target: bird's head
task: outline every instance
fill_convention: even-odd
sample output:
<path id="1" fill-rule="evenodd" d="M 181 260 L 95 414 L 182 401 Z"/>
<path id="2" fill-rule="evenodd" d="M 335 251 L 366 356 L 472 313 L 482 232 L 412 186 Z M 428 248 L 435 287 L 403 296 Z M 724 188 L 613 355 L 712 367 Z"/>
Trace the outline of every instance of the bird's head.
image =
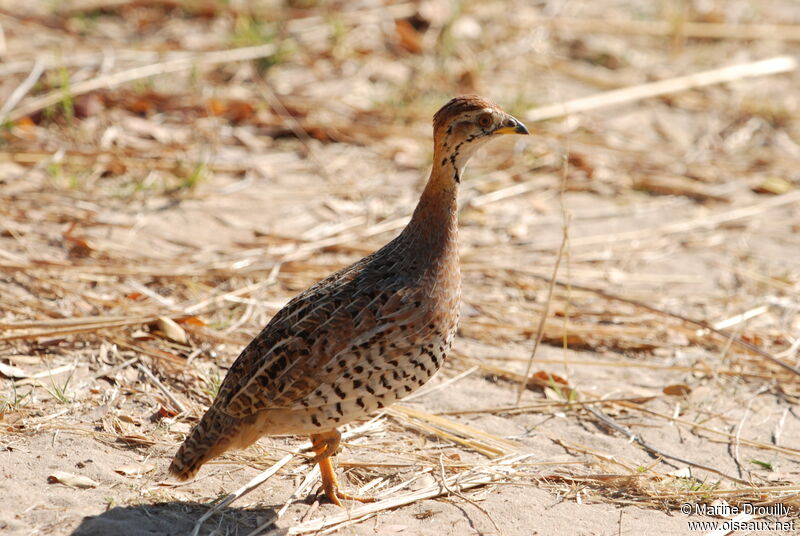
<path id="1" fill-rule="evenodd" d="M 435 114 L 433 122 L 434 129 L 435 157 L 439 160 L 436 165 L 451 166 L 457 171 L 461 170 L 468 160 L 480 146 L 490 140 L 505 134 L 529 134 L 528 130 L 522 122 L 505 112 L 497 105 L 485 98 L 475 95 L 464 95 L 452 99 Z"/>

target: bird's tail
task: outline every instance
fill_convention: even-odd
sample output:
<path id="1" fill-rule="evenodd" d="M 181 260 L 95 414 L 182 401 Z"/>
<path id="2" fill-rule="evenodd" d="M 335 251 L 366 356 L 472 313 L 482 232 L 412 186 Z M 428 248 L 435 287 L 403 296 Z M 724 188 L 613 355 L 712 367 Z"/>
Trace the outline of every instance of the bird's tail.
<path id="1" fill-rule="evenodd" d="M 212 407 L 205 414 L 200 421 L 191 431 L 175 455 L 169 468 L 169 472 L 179 480 L 184 481 L 193 478 L 203 464 L 227 451 L 238 436 L 241 420 L 230 416 Z"/>

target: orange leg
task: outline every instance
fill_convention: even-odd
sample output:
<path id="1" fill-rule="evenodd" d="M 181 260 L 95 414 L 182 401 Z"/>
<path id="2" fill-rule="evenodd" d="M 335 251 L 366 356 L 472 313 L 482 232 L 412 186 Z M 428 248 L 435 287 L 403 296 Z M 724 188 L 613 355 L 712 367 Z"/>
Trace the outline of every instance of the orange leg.
<path id="1" fill-rule="evenodd" d="M 340 500 L 352 500 L 362 502 L 375 502 L 376 499 L 353 496 L 340 491 L 331 458 L 335 453 L 338 448 L 341 436 L 339 432 L 335 429 L 323 433 L 310 435 L 315 456 L 311 461 L 319 464 L 323 490 L 327 498 L 334 504 L 338 506 L 343 507 Z"/>

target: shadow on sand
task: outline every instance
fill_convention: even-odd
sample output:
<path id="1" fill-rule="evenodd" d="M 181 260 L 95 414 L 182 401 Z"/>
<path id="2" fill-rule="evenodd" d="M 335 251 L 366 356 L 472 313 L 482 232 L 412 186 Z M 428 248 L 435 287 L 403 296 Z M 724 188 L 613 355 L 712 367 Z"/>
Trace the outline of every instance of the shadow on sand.
<path id="1" fill-rule="evenodd" d="M 99 515 L 84 518 L 78 527 L 72 532 L 71 536 L 184 536 L 191 534 L 196 521 L 209 509 L 208 505 L 193 503 L 169 502 L 146 505 L 115 507 Z M 221 534 L 247 534 L 274 515 L 277 511 L 272 508 L 261 508 L 249 509 L 229 508 L 207 520 L 200 531 L 200 535 Z M 283 534 L 285 530 L 274 533 Z"/>

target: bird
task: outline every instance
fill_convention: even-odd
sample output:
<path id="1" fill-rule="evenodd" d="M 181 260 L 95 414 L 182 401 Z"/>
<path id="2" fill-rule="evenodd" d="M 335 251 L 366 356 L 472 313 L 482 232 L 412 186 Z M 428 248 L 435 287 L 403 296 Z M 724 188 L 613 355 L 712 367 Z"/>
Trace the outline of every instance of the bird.
<path id="1" fill-rule="evenodd" d="M 529 134 L 524 124 L 488 99 L 477 95 L 461 95 L 450 100 L 433 115 L 433 168 L 410 220 L 398 236 L 373 253 L 309 287 L 287 303 L 247 345 L 229 369 L 211 406 L 181 444 L 167 470 L 181 482 L 193 478 L 203 464 L 231 449 L 245 449 L 263 436 L 309 435 L 314 455 L 311 461 L 319 465 L 323 492 L 329 501 L 342 507 L 341 500 L 374 501 L 341 492 L 331 459 L 340 445 L 339 427 L 384 408 L 421 387 L 440 369 L 454 339 L 459 318 L 461 285 L 457 238 L 457 195 L 466 163 L 481 145 L 506 134 Z"/>

